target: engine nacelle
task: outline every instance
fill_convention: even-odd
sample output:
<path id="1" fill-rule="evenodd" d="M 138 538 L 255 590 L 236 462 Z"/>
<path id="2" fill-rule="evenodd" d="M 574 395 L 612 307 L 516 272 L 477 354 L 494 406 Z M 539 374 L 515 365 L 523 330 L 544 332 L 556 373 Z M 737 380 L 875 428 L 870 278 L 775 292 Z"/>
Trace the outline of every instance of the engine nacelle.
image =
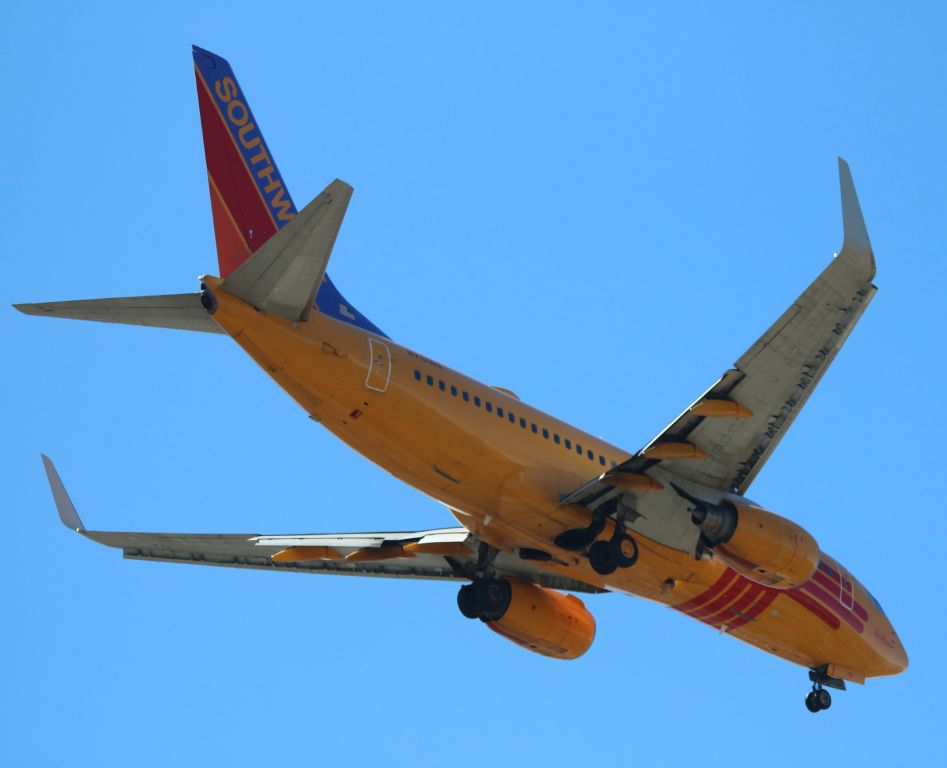
<path id="1" fill-rule="evenodd" d="M 596 627 L 594 618 L 578 597 L 513 579 L 504 579 L 510 588 L 508 605 L 499 617 L 485 622 L 494 631 L 519 645 L 539 654 L 558 659 L 574 659 L 584 654 L 591 645 L 595 635 Z"/>
<path id="2" fill-rule="evenodd" d="M 736 502 L 724 502 L 719 505 L 704 505 L 695 513 L 694 518 L 714 552 L 736 571 L 752 581 L 777 589 L 791 589 L 804 583 L 814 574 L 820 559 L 820 550 L 813 536 L 796 523 L 752 504 Z"/>

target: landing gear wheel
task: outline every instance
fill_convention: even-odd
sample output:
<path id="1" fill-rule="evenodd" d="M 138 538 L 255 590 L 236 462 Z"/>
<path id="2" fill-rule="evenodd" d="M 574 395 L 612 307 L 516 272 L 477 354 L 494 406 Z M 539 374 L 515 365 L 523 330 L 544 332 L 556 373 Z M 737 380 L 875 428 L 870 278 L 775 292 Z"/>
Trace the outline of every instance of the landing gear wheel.
<path id="1" fill-rule="evenodd" d="M 820 688 L 815 692 L 815 698 L 818 704 L 820 710 L 826 710 L 830 708 L 832 703 L 831 697 L 828 691 Z"/>
<path id="2" fill-rule="evenodd" d="M 479 618 L 480 614 L 475 588 L 475 584 L 468 584 L 461 587 L 457 595 L 457 604 L 463 616 L 469 619 L 475 619 Z"/>
<path id="3" fill-rule="evenodd" d="M 626 533 L 621 533 L 612 538 L 609 542 L 612 558 L 618 567 L 625 568 L 633 566 L 637 562 L 639 553 L 637 543 L 631 536 Z"/>
<path id="4" fill-rule="evenodd" d="M 618 563 L 615 555 L 615 551 L 609 541 L 602 540 L 593 543 L 589 549 L 587 554 L 590 564 L 595 572 L 603 576 L 612 574 L 618 567 Z"/>
<path id="5" fill-rule="evenodd" d="M 473 585 L 479 610 L 479 618 L 484 621 L 493 621 L 502 617 L 509 606 L 512 595 L 512 588 L 509 582 L 503 579 L 483 579 L 478 581 Z"/>
<path id="6" fill-rule="evenodd" d="M 817 700 L 816 693 L 815 691 L 810 691 L 805 698 L 805 703 L 807 708 L 809 712 L 815 713 L 819 712 L 821 708 Z"/>

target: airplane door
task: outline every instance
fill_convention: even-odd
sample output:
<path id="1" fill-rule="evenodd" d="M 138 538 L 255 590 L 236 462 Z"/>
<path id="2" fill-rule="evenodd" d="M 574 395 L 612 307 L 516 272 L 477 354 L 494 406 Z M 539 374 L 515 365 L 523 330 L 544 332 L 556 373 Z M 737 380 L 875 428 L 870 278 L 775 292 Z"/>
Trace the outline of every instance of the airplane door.
<path id="1" fill-rule="evenodd" d="M 839 565 L 838 571 L 839 581 L 839 600 L 841 605 L 848 610 L 853 610 L 855 601 L 854 590 L 854 582 L 851 576 Z"/>
<path id="2" fill-rule="evenodd" d="M 379 392 L 386 392 L 389 383 L 391 374 L 391 360 L 390 351 L 387 344 L 377 339 L 369 338 L 369 368 L 365 383 L 365 388 Z"/>

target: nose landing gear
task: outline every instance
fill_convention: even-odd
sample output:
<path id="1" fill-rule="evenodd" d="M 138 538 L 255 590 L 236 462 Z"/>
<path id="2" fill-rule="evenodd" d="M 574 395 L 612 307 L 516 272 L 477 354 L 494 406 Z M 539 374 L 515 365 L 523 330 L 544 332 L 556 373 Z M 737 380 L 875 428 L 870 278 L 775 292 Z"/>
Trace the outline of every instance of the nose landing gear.
<path id="1" fill-rule="evenodd" d="M 832 701 L 830 694 L 824 689 L 819 688 L 813 690 L 808 693 L 805 699 L 805 703 L 808 710 L 814 713 L 830 708 Z"/>
<path id="2" fill-rule="evenodd" d="M 809 677 L 813 684 L 812 689 L 806 696 L 805 703 L 808 710 L 813 713 L 829 709 L 832 703 L 832 698 L 828 691 L 824 689 L 823 685 L 839 690 L 846 690 L 844 680 L 829 676 L 827 672 L 828 665 L 823 665 L 810 670 Z"/>

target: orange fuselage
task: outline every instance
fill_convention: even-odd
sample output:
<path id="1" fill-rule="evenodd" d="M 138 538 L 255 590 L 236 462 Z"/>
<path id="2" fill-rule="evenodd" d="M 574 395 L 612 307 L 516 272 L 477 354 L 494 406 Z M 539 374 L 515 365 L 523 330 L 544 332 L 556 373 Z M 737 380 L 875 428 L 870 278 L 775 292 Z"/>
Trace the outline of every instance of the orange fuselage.
<path id="1" fill-rule="evenodd" d="M 860 683 L 866 677 L 896 674 L 907 667 L 907 656 L 890 622 L 867 590 L 824 552 L 818 569 L 805 585 L 791 590 L 772 589 L 747 580 L 716 557 L 697 558 L 637 534 L 640 546 L 639 562 L 608 577 L 597 575 L 584 557 L 556 548 L 553 538 L 565 529 L 583 524 L 559 499 L 628 457 L 630 453 L 570 426 L 493 387 L 487 386 L 384 338 L 314 312 L 306 323 L 294 323 L 262 312 L 221 290 L 217 278 L 205 279 L 219 302 L 213 319 L 315 419 L 350 446 L 397 477 L 448 506 L 463 525 L 487 543 L 503 551 L 526 546 L 554 553 L 557 563 L 545 567 L 591 585 L 658 601 L 767 651 L 807 667 L 829 664 L 830 674 Z"/>

